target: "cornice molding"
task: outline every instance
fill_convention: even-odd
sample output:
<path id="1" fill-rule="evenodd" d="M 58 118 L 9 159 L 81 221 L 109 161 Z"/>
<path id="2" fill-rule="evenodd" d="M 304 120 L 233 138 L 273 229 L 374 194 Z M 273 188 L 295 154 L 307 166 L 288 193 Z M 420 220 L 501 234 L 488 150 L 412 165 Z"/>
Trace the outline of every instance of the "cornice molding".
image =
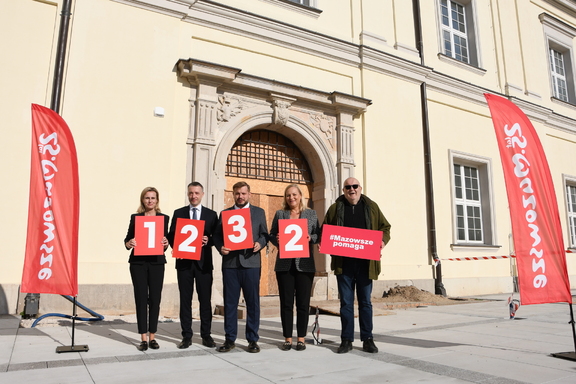
<path id="1" fill-rule="evenodd" d="M 322 10 L 313 7 L 309 7 L 298 3 L 290 2 L 286 0 L 259 0 L 261 1 L 274 4 L 275 5 L 291 11 L 297 12 L 301 14 L 315 18 L 318 18 L 322 11 Z"/>
<path id="2" fill-rule="evenodd" d="M 576 17 L 576 1 L 572 0 L 543 0 L 546 2 L 565 12 L 574 17 Z"/>
<path id="3" fill-rule="evenodd" d="M 418 62 L 409 60 L 363 45 L 355 44 L 243 11 L 208 0 L 113 0 L 119 2 L 181 18 L 184 22 L 189 22 L 248 37 L 344 64 L 381 73 L 415 84 L 426 82 L 430 89 L 464 101 L 486 106 L 483 94 L 491 91 L 479 86 L 436 71 L 432 68 L 423 66 Z M 298 94 L 298 99 L 331 104 L 328 94 L 300 87 L 297 91 L 293 85 L 281 83 L 243 74 L 237 69 L 233 69 L 237 72 L 226 86 L 235 86 L 241 83 L 243 86 L 268 87 L 278 93 L 288 90 L 290 94 Z M 512 97 L 526 111 L 528 116 L 553 128 L 576 134 L 576 119 L 565 117 L 558 118 L 552 110 L 524 100 Z M 465 67 L 480 77 L 486 73 L 484 69 L 467 66 Z M 553 3 L 564 3 L 565 1 L 546 0 Z M 576 11 L 576 0 L 570 2 Z M 541 17 L 547 21 L 551 21 L 547 15 Z"/>
<path id="4" fill-rule="evenodd" d="M 197 79 L 207 77 L 222 84 L 222 90 L 237 89 L 243 89 L 244 93 L 253 94 L 265 99 L 272 97 L 292 100 L 296 103 L 321 105 L 327 109 L 344 109 L 350 113 L 356 115 L 362 113 L 371 104 L 371 100 L 357 96 L 338 92 L 325 92 L 290 84 L 242 73 L 240 69 L 202 61 L 190 58 L 191 59 L 180 59 L 176 64 L 178 77 L 186 79 L 193 84 L 197 83 Z"/>

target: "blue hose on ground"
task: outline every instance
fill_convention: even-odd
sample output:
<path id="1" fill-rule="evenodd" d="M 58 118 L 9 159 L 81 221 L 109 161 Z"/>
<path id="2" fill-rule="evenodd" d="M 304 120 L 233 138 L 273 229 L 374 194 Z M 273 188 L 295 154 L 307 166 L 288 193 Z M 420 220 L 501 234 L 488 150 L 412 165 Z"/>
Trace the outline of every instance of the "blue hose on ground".
<path id="1" fill-rule="evenodd" d="M 97 313 L 83 305 L 76 300 L 76 305 L 93 316 L 93 318 L 75 317 L 76 320 L 87 321 L 100 321 L 104 319 L 104 316 Z M 64 318 L 73 319 L 74 316 L 56 313 L 49 313 L 41 316 L 34 321 L 31 327 L 35 327 L 39 321 L 47 317 L 60 317 Z M 64 295 L 60 295 L 69 301 L 74 302 L 73 296 Z"/>

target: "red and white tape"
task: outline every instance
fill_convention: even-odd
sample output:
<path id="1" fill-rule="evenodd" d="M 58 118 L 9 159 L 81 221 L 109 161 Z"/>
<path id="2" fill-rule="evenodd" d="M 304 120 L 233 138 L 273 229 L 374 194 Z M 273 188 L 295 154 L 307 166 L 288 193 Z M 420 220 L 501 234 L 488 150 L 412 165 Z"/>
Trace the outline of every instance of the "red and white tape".
<path id="1" fill-rule="evenodd" d="M 510 258 L 515 258 L 515 256 L 511 255 L 513 256 L 487 256 L 473 257 L 455 258 L 451 258 L 443 259 L 441 260 L 457 261 L 461 261 L 480 260 L 503 259 Z"/>
<path id="2" fill-rule="evenodd" d="M 511 256 L 488 256 L 472 257 L 454 258 L 450 258 L 442 259 L 440 260 L 455 261 L 465 261 L 478 260 L 482 260 L 503 259 L 513 258 L 517 257 L 514 255 L 509 255 Z M 574 250 L 569 249 L 565 251 L 567 252 L 565 253 L 576 253 Z"/>

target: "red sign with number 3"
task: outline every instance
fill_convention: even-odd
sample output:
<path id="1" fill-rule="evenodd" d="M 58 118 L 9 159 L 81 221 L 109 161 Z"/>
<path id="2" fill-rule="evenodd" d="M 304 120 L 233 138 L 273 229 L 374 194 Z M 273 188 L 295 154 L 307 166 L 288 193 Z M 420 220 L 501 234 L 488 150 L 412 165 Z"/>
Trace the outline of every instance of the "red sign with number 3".
<path id="1" fill-rule="evenodd" d="M 205 221 L 203 220 L 195 220 L 182 218 L 178 218 L 176 224 L 173 253 L 173 257 L 183 259 L 200 260 L 202 249 L 202 239 L 204 231 Z"/>
<path id="2" fill-rule="evenodd" d="M 309 249 L 308 230 L 308 219 L 278 219 L 279 231 L 279 256 L 281 259 L 288 258 L 306 258 L 310 257 Z"/>
<path id="3" fill-rule="evenodd" d="M 254 245 L 252 230 L 250 210 L 248 207 L 244 209 L 237 209 L 222 211 L 222 222 L 224 238 L 224 247 L 234 250 L 251 249 Z"/>
<path id="4" fill-rule="evenodd" d="M 157 216 L 135 216 L 135 236 L 136 246 L 134 249 L 134 256 L 161 255 L 164 253 L 164 248 L 162 244 L 162 239 L 164 236 L 164 216 L 159 215 Z"/>

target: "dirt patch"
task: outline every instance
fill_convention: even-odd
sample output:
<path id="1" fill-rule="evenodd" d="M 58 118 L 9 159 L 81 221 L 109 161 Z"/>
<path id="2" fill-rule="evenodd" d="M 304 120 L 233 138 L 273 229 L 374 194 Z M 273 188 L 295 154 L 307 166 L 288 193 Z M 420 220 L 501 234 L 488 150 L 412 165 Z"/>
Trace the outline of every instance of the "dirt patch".
<path id="1" fill-rule="evenodd" d="M 427 303 L 435 305 L 445 305 L 461 303 L 467 301 L 460 299 L 452 299 L 441 295 L 437 295 L 427 291 L 419 289 L 414 286 L 396 286 L 385 292 L 382 298 L 377 298 L 372 300 L 373 302 L 388 303 L 408 302 L 421 303 Z"/>
<path id="2" fill-rule="evenodd" d="M 372 298 L 373 314 L 374 316 L 394 314 L 393 310 L 428 306 L 461 304 L 473 302 L 472 300 L 444 297 L 440 295 L 436 295 L 430 292 L 419 289 L 414 286 L 397 286 L 389 289 L 381 298 Z M 339 308 L 340 310 L 339 300 L 321 301 L 313 301 L 311 303 L 311 313 L 315 313 L 315 307 L 318 307 L 321 313 L 326 313 L 335 315 L 339 315 Z M 357 317 L 357 305 L 355 305 L 355 314 Z"/>

